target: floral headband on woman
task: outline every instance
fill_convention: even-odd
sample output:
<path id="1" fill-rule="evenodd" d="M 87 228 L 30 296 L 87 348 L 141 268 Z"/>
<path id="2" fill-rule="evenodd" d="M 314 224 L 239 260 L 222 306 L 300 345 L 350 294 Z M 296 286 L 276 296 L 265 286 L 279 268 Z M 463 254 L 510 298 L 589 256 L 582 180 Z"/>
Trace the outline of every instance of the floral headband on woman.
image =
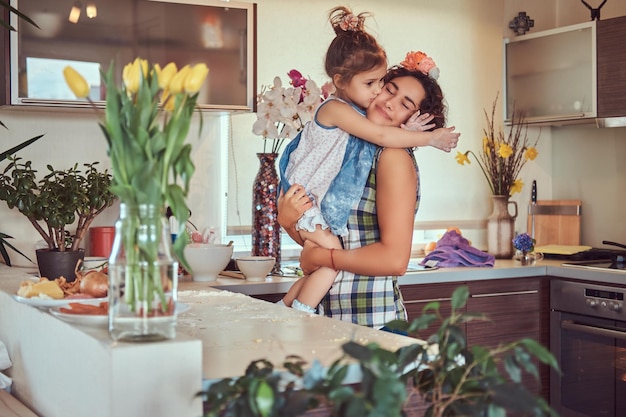
<path id="1" fill-rule="evenodd" d="M 432 58 L 423 52 L 419 51 L 415 52 L 411 51 L 406 56 L 404 60 L 399 65 L 409 70 L 419 71 L 437 80 L 439 76 L 439 69 L 436 65 Z"/>

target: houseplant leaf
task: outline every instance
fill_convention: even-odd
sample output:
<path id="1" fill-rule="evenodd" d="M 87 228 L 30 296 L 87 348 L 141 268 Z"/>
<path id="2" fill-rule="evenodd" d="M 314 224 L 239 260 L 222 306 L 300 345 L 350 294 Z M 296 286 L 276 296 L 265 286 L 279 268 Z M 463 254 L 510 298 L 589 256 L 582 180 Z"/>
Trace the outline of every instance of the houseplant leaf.
<path id="1" fill-rule="evenodd" d="M 0 6 L 8 9 L 10 13 L 14 13 L 20 18 L 39 29 L 39 26 L 30 18 L 26 15 L 21 12 L 17 9 L 11 6 L 8 2 L 4 0 L 0 0 Z M 12 31 L 16 31 L 16 29 L 9 24 L 3 20 L 0 20 L 0 26 L 1 26 Z"/>

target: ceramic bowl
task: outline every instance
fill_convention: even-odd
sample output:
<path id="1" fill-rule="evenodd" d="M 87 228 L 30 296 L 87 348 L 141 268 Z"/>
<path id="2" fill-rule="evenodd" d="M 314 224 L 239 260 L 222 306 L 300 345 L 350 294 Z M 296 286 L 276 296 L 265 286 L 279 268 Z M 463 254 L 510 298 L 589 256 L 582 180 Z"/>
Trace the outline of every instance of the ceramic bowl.
<path id="1" fill-rule="evenodd" d="M 268 256 L 248 256 L 244 257 L 236 258 L 237 267 L 249 281 L 260 281 L 265 280 L 265 278 L 273 268 L 275 264 L 275 258 Z"/>
<path id="2" fill-rule="evenodd" d="M 233 253 L 234 245 L 199 243 L 191 243 L 184 247 L 184 255 L 191 268 L 190 272 L 194 281 L 215 281 L 218 275 L 228 264 Z"/>

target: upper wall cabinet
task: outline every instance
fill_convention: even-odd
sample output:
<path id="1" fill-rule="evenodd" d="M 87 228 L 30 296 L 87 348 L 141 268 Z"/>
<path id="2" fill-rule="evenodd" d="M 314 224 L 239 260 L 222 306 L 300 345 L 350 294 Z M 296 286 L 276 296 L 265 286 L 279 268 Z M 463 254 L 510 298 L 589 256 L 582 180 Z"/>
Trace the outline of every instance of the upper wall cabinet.
<path id="1" fill-rule="evenodd" d="M 514 110 L 524 113 L 529 123 L 555 125 L 596 122 L 600 126 L 626 126 L 626 50 L 623 46 L 626 41 L 626 16 L 602 21 L 594 21 L 525 35 L 504 40 L 505 62 L 505 120 L 510 123 Z"/>
<path id="2" fill-rule="evenodd" d="M 251 111 L 255 104 L 255 44 L 256 4 L 214 0 L 119 0 L 68 2 L 44 0 L 13 0 L 12 4 L 35 21 L 40 30 L 12 16 L 12 24 L 19 30 L 10 33 L 10 57 L 7 61 L 10 68 L 9 89 L 5 88 L 5 104 L 17 106 L 46 106 L 79 107 L 87 105 L 85 101 L 76 100 L 65 84 L 61 71 L 67 64 L 71 65 L 84 75 L 91 87 L 91 99 L 99 106 L 104 106 L 105 88 L 101 81 L 100 70 L 107 71 L 112 62 L 115 66 L 114 72 L 121 79 L 122 67 L 139 56 L 161 66 L 174 61 L 180 69 L 187 64 L 206 63 L 211 71 L 199 95 L 198 106 L 205 110 Z"/>

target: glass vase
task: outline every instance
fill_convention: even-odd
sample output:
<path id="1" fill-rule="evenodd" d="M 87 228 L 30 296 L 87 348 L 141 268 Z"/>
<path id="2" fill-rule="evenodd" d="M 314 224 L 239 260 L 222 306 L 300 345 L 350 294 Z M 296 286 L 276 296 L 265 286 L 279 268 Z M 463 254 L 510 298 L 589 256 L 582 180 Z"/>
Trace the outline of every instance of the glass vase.
<path id="1" fill-rule="evenodd" d="M 514 237 L 514 223 L 518 213 L 517 208 L 517 203 L 513 201 L 509 201 L 509 196 L 501 195 L 492 195 L 493 211 L 487 220 L 487 235 L 488 253 L 492 254 L 497 259 L 511 259 L 513 255 L 513 246 L 512 241 Z M 508 211 L 511 204 L 514 208 L 514 213 L 513 215 Z"/>
<path id="2" fill-rule="evenodd" d="M 253 191 L 252 254 L 254 256 L 269 256 L 274 257 L 276 261 L 272 273 L 280 273 L 281 249 L 280 226 L 278 222 L 277 203 L 278 177 L 275 164 L 278 153 L 256 153 L 260 163 L 259 169 L 253 184 Z"/>
<path id="3" fill-rule="evenodd" d="M 175 310 L 177 295 L 178 273 L 178 263 L 172 252 L 170 231 L 163 207 L 148 204 L 130 205 L 122 203 L 120 207 L 120 216 L 115 225 L 115 237 L 109 262 L 109 334 L 113 340 L 132 342 L 148 342 L 171 339 L 176 336 L 176 317 Z"/>
<path id="4" fill-rule="evenodd" d="M 544 255 L 539 252 L 530 252 L 526 251 L 516 250 L 513 258 L 516 263 L 521 266 L 532 266 L 536 264 L 536 262 L 540 261 L 544 259 Z"/>

